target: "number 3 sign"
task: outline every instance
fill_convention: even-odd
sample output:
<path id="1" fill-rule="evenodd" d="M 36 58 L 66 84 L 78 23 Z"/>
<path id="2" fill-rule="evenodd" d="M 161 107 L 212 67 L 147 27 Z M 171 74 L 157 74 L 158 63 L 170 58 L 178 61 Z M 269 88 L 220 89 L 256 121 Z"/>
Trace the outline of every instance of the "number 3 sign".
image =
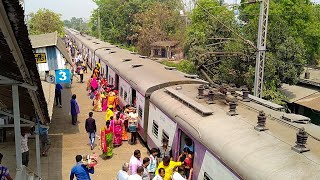
<path id="1" fill-rule="evenodd" d="M 68 69 L 63 69 L 61 70 L 55 70 L 55 74 L 56 80 L 55 78 L 56 83 L 68 83 L 72 82 L 70 80 L 70 70 Z"/>

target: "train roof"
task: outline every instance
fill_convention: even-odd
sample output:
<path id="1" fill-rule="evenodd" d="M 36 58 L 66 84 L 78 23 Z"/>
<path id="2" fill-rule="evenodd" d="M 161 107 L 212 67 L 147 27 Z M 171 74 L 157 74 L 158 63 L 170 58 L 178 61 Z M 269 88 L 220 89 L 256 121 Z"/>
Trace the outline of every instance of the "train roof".
<path id="1" fill-rule="evenodd" d="M 94 38 L 89 36 L 83 36 L 75 31 L 69 31 L 70 35 L 71 35 L 87 47 L 91 49 L 91 51 L 95 51 L 95 55 L 107 64 L 107 66 L 114 70 L 119 76 L 129 82 L 132 87 L 145 96 L 150 96 L 152 92 L 158 89 L 169 86 L 179 84 L 206 83 L 208 82 L 202 80 L 198 78 L 181 72 L 171 68 L 163 65 L 148 58 L 140 55 L 107 43 L 100 41 L 99 44 L 93 43 L 98 41 Z"/>
<path id="2" fill-rule="evenodd" d="M 320 127 L 312 124 L 299 124 L 290 122 L 286 122 L 280 119 L 280 117 L 287 114 L 283 112 L 272 110 L 254 102 L 238 102 L 237 111 L 240 115 L 230 116 L 225 113 L 230 110 L 223 100 L 216 100 L 215 104 L 208 105 L 205 98 L 200 100 L 196 98 L 198 85 L 192 85 L 180 85 L 179 90 L 175 90 L 176 86 L 158 90 L 151 95 L 151 102 L 154 104 L 168 116 L 173 119 L 187 132 L 204 145 L 222 161 L 241 176 L 245 179 L 318 179 L 320 176 Z M 311 151 L 300 154 L 290 149 L 295 144 L 297 129 L 304 127 L 309 134 L 307 146 Z M 261 132 L 253 130 L 257 123 L 258 110 L 263 110 L 268 116 L 266 125 L 269 130 Z M 196 103 L 201 110 L 203 107 L 210 108 L 214 114 L 205 116 L 197 111 L 198 113 L 195 112 Z M 192 105 L 181 103 L 190 99 L 197 102 Z M 184 96 L 185 100 L 180 98 Z"/>

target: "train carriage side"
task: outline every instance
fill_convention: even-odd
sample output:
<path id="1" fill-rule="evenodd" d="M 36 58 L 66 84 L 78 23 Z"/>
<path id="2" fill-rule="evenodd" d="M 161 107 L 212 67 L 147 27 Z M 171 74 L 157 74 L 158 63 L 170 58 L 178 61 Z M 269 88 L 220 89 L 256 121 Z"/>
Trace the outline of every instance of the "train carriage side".
<path id="1" fill-rule="evenodd" d="M 320 152 L 318 151 L 320 142 L 316 140 L 309 140 L 308 145 L 312 151 L 302 154 L 296 153 L 291 149 L 297 130 L 277 121 L 267 123 L 269 130 L 266 132 L 258 132 L 254 130 L 257 120 L 257 112 L 247 107 L 237 109 L 239 115 L 230 117 L 227 114 L 228 109 L 221 99 L 215 103 L 217 104 L 207 105 L 205 100 L 196 100 L 197 89 L 198 85 L 180 85 L 180 90 L 173 91 L 168 88 L 159 90 L 153 93 L 151 97 L 149 120 L 154 120 L 159 124 L 155 125 L 150 123 L 148 127 L 149 138 L 148 145 L 152 147 L 158 147 L 160 145 L 160 139 L 156 139 L 154 134 L 158 131 L 158 138 L 166 137 L 162 134 L 163 129 L 169 132 L 171 127 L 175 128 L 175 134 L 168 133 L 169 140 L 175 153 L 173 157 L 177 158 L 185 143 L 184 141 L 185 137 L 191 138 L 195 154 L 193 163 L 194 171 L 193 179 L 302 179 L 318 179 L 320 176 Z M 207 112 L 204 107 L 209 107 L 213 110 L 213 114 L 204 116 L 200 111 Z M 249 104 L 256 108 L 263 108 L 252 102 Z M 314 127 L 319 130 L 320 127 Z"/>

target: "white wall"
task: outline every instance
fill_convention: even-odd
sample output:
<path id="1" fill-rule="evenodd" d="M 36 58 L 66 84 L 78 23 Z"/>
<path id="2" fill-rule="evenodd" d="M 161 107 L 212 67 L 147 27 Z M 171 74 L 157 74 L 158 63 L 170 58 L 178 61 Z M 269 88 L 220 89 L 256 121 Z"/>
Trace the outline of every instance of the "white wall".
<path id="1" fill-rule="evenodd" d="M 131 86 L 124 80 L 120 77 L 119 78 L 119 98 L 122 105 L 132 104 L 131 103 Z M 127 94 L 127 98 L 125 100 L 124 97 L 124 92 L 128 93 Z M 108 73 L 110 73 L 110 69 L 113 72 L 109 67 L 108 69 Z M 122 95 L 121 93 L 121 88 L 123 91 Z"/>
<path id="2" fill-rule="evenodd" d="M 112 84 L 114 86 L 116 85 L 116 81 L 115 83 L 116 79 L 116 74 L 109 66 L 108 68 L 108 84 Z"/>
<path id="3" fill-rule="evenodd" d="M 213 156 L 210 152 L 206 151 L 202 165 L 200 170 L 199 175 L 197 179 L 204 179 L 204 174 L 205 172 L 213 179 L 234 180 L 240 179 L 236 176 L 227 168 L 217 159 Z"/>
<path id="4" fill-rule="evenodd" d="M 177 126 L 177 124 L 168 117 L 160 110 L 154 105 L 155 104 L 150 103 L 149 114 L 148 133 L 148 135 L 158 147 L 162 145 L 162 139 L 163 129 L 168 134 L 169 138 L 169 146 L 172 146 L 173 140 Z M 153 125 L 153 121 L 155 121 L 158 125 L 158 137 L 155 137 L 155 136 L 152 131 Z"/>
<path id="5" fill-rule="evenodd" d="M 142 117 L 138 116 L 138 122 L 142 128 L 143 126 L 144 128 L 144 115 L 145 99 L 143 95 L 141 95 L 137 90 L 136 92 L 136 104 L 138 115 L 139 113 L 139 108 L 143 109 L 142 110 Z"/>

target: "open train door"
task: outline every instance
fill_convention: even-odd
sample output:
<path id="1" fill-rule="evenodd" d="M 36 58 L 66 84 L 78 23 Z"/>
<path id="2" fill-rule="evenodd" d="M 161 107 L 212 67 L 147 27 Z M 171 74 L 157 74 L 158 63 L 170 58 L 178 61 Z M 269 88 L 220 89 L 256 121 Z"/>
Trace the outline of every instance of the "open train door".
<path id="1" fill-rule="evenodd" d="M 117 73 L 115 76 L 115 89 L 119 90 L 119 76 Z"/>

